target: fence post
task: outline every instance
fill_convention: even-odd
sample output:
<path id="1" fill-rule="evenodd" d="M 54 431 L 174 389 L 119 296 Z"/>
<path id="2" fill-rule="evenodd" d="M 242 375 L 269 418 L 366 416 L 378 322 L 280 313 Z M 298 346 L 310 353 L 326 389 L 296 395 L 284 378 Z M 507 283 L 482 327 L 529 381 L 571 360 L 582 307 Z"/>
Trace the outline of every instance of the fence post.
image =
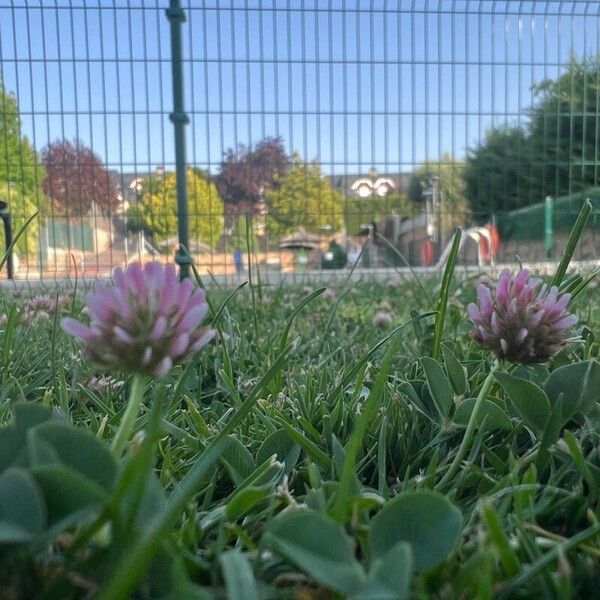
<path id="1" fill-rule="evenodd" d="M 181 27 L 185 20 L 185 12 L 180 6 L 179 0 L 170 0 L 170 6 L 166 10 L 166 15 L 170 22 L 171 40 L 171 55 L 173 98 L 173 110 L 170 114 L 170 119 L 174 126 L 176 174 L 176 182 L 178 235 L 179 245 L 175 255 L 175 261 L 179 266 L 181 279 L 189 277 L 191 260 L 188 254 L 189 242 L 188 213 L 186 195 L 185 125 L 189 123 L 189 116 L 184 112 L 183 99 L 183 89 Z"/>
<path id="2" fill-rule="evenodd" d="M 14 265 L 12 243 L 13 245 L 12 224 L 11 216 L 8 210 L 8 203 L 4 201 L 0 201 L 0 218 L 3 222 L 5 237 L 5 244 L 7 256 L 6 255 L 7 276 L 10 280 L 14 279 Z"/>
<path id="3" fill-rule="evenodd" d="M 550 258 L 553 250 L 553 201 L 552 197 L 548 196 L 545 198 L 544 211 L 544 248 L 547 258 Z"/>

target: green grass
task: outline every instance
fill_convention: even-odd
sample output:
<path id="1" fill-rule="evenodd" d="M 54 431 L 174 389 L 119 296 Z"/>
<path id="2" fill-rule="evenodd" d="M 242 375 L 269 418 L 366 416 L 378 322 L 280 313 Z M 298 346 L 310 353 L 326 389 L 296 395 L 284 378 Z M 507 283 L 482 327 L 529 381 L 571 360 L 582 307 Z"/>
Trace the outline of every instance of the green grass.
<path id="1" fill-rule="evenodd" d="M 464 307 L 474 298 L 474 281 L 452 282 L 443 331 L 435 330 L 435 316 L 428 313 L 439 294 L 441 281 L 431 279 L 397 286 L 355 281 L 302 303 L 312 291 L 289 286 L 241 289 L 224 304 L 232 291 L 212 288 L 208 293 L 222 337 L 161 381 L 149 381 L 135 431 L 139 432 L 109 499 L 64 528 L 59 536 L 24 544 L 1 544 L 3 505 L 0 491 L 0 591 L 2 598 L 82 598 L 128 588 L 118 577 L 120 564 L 136 564 L 131 552 L 158 521 L 156 516 L 171 510 L 154 545 L 153 563 L 145 557 L 136 597 L 329 598 L 350 596 L 331 577 L 342 564 L 361 582 L 377 576 L 376 518 L 398 495 L 437 487 L 456 455 L 465 429 L 458 416 L 460 404 L 478 394 L 494 359 L 471 343 Z M 496 380 L 487 396 L 507 418 L 499 423 L 489 415 L 478 428 L 456 474 L 437 488 L 447 498 L 438 523 L 430 512 L 416 517 L 444 534 L 445 508 L 457 507 L 461 514 L 459 534 L 442 556 L 412 573 L 410 598 L 596 598 L 600 580 L 600 535 L 598 505 L 600 490 L 600 389 L 585 415 L 575 414 L 548 440 L 525 423 Z M 5 293 L 0 300 L 0 312 L 9 316 L 0 329 L 0 423 L 9 422 L 15 402 L 33 402 L 60 409 L 78 427 L 111 444 L 127 402 L 131 376 L 100 371 L 83 358 L 78 346 L 58 328 L 59 316 L 81 313 L 80 298 L 31 325 L 20 322 L 24 300 Z M 585 342 L 570 346 L 546 366 L 522 370 L 519 375 L 541 383 L 555 368 L 597 358 L 600 312 L 595 289 L 586 288 L 572 304 Z M 305 504 L 324 522 L 314 532 L 322 543 L 301 551 L 303 526 L 276 527 L 283 515 Z M 245 414 L 219 446 L 212 463 L 204 453 L 235 415 Z M 389 303 L 394 322 L 387 328 L 375 328 L 371 321 L 381 302 Z M 439 354 L 441 380 L 428 382 L 421 358 Z M 191 471 L 197 473 L 189 495 L 183 494 L 180 483 Z M 333 556 L 339 537 L 347 549 Z M 451 404 L 439 410 L 449 389 Z M 107 376 L 103 386 L 93 383 L 99 376 Z M 178 493 L 181 511 L 172 507 Z"/>

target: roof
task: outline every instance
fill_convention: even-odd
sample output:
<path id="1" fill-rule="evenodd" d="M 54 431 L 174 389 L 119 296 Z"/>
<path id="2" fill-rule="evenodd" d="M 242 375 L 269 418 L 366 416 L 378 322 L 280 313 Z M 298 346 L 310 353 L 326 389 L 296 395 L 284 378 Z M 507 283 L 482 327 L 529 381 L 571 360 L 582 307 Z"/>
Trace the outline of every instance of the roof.
<path id="1" fill-rule="evenodd" d="M 300 227 L 291 234 L 282 238 L 279 245 L 279 248 L 318 248 L 320 244 L 320 236 L 316 234 L 308 233 L 304 227 Z"/>
<path id="2" fill-rule="evenodd" d="M 152 177 L 159 177 L 164 173 L 164 169 L 162 167 L 158 167 L 153 171 L 148 171 L 126 172 L 121 173 L 115 169 L 111 169 L 107 170 L 109 177 L 117 192 L 123 199 L 128 200 L 135 199 L 136 195 L 136 190 L 133 184 L 138 180 L 144 181 L 145 180 Z"/>

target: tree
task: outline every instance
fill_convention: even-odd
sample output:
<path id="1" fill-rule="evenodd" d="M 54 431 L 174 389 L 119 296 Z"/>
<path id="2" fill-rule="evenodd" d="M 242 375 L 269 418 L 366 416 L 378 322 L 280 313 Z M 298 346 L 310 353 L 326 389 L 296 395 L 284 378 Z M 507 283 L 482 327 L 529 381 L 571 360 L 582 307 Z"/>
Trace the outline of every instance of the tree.
<path id="1" fill-rule="evenodd" d="M 43 213 L 47 206 L 47 199 L 44 195 L 41 186 L 44 175 L 44 170 L 26 136 L 22 136 L 18 105 L 14 95 L 5 90 L 0 80 L 0 198 L 8 203 L 8 209 L 13 219 L 13 228 L 15 232 L 38 210 Z M 29 226 L 18 242 L 16 248 L 21 257 L 35 254 L 38 239 L 39 219 L 35 219 Z M 2 243 L 1 255 L 5 246 L 3 227 L 0 227 L 0 239 Z"/>
<path id="2" fill-rule="evenodd" d="M 444 153 L 439 160 L 429 160 L 416 167 L 409 182 L 408 197 L 416 206 L 423 205 L 425 198 L 423 193 L 426 188 L 432 187 L 432 178 L 437 177 L 439 210 L 441 211 L 440 218 L 443 232 L 446 233 L 458 225 L 463 225 L 469 219 L 470 213 L 465 193 L 463 174 L 464 165 L 458 162 L 448 153 Z"/>
<path id="3" fill-rule="evenodd" d="M 503 126 L 489 130 L 484 140 L 475 148 L 468 151 L 463 175 L 466 195 L 475 220 L 484 223 L 495 213 L 516 209 L 531 202 L 531 159 L 529 141 L 525 132 L 522 128 L 511 126 Z"/>
<path id="4" fill-rule="evenodd" d="M 598 58 L 580 63 L 573 56 L 563 74 L 553 80 L 545 80 L 533 87 L 538 102 L 531 108 L 528 130 L 531 149 L 532 173 L 531 183 L 535 202 L 540 202 L 548 195 L 556 197 L 580 191 L 599 184 L 600 176 L 600 154 L 598 150 L 600 138 L 600 63 Z"/>
<path id="5" fill-rule="evenodd" d="M 249 249 L 252 254 L 259 250 L 258 240 L 252 226 L 251 219 L 245 215 L 240 215 L 236 220 L 233 226 L 231 234 L 231 243 L 234 249 L 238 249 L 244 252 Z"/>
<path id="6" fill-rule="evenodd" d="M 323 176 L 317 163 L 304 163 L 297 154 L 293 154 L 290 166 L 285 175 L 276 177 L 273 186 L 266 189 L 265 195 L 268 211 L 266 222 L 268 234 L 280 236 L 290 232 L 300 226 L 304 227 L 308 230 L 318 231 L 325 226 L 329 226 L 336 230 L 342 225 L 343 196 L 339 190 L 331 188 L 329 180 Z"/>
<path id="7" fill-rule="evenodd" d="M 80 217 L 89 213 L 94 206 L 101 210 L 105 214 L 118 205 L 118 199 L 115 187 L 101 160 L 93 151 L 78 140 L 58 140 L 47 145 L 41 152 L 42 161 L 46 169 L 46 176 L 43 182 L 43 188 L 46 194 L 50 197 L 54 212 L 69 217 Z"/>
<path id="8" fill-rule="evenodd" d="M 223 202 L 219 195 L 216 187 L 201 170 L 194 168 L 187 168 L 187 203 L 191 238 L 214 246 L 223 230 Z M 164 240 L 175 235 L 177 231 L 177 215 L 176 182 L 175 173 L 167 173 L 153 184 L 149 189 L 143 191 L 139 203 L 131 213 L 131 217 L 136 219 L 140 226 L 159 240 Z"/>
<path id="9" fill-rule="evenodd" d="M 289 164 L 289 158 L 286 153 L 281 138 L 267 137 L 256 145 L 253 150 L 243 145 L 239 145 L 236 149 L 228 149 L 225 154 L 220 166 L 220 172 L 215 178 L 215 183 L 224 202 L 226 215 L 232 215 L 232 220 L 241 214 L 255 215 L 259 213 L 263 199 L 265 190 L 273 186 L 277 178 L 281 178 L 286 174 Z"/>
<path id="10" fill-rule="evenodd" d="M 400 215 L 405 218 L 413 215 L 415 210 L 414 204 L 409 200 L 407 195 L 401 193 L 399 194 L 389 194 L 382 197 L 378 196 L 364 197 L 346 198 L 344 204 L 344 222 L 347 232 L 351 235 L 356 235 L 363 229 L 363 225 L 372 222 L 379 223 L 382 218 L 386 216 L 395 214 Z"/>
<path id="11" fill-rule="evenodd" d="M 469 151 L 464 173 L 467 196 L 474 214 L 481 222 L 492 214 L 542 202 L 546 196 L 558 197 L 600 185 L 600 89 L 600 63 L 598 58 L 581 62 L 572 58 L 564 72 L 555 79 L 543 81 L 533 86 L 536 101 L 528 111 L 529 121 L 524 127 L 503 126 L 491 129 L 479 145 Z"/>

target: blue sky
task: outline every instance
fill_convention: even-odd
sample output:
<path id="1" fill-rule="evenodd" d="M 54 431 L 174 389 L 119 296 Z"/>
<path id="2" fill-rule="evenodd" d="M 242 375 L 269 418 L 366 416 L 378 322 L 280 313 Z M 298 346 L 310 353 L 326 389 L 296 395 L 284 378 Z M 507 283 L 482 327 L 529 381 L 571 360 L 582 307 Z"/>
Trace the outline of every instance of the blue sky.
<path id="1" fill-rule="evenodd" d="M 188 17 L 184 27 L 184 68 L 186 107 L 192 122 L 187 129 L 188 161 L 216 172 L 223 150 L 238 143 L 253 144 L 267 135 L 282 135 L 288 150 L 296 150 L 306 159 L 319 159 L 325 172 L 365 172 L 373 165 L 381 171 L 409 171 L 418 162 L 449 152 L 460 158 L 492 124 L 526 122 L 526 108 L 532 104 L 531 82 L 558 75 L 571 52 L 578 56 L 598 54 L 600 38 L 597 2 L 584 3 L 418 0 L 412 2 L 276 0 L 183 1 Z M 6 88 L 18 94 L 24 132 L 38 149 L 53 139 L 80 137 L 112 168 L 142 171 L 173 163 L 173 131 L 167 116 L 172 107 L 169 25 L 164 13 L 165 2 L 89 2 L 64 0 L 29 2 L 0 0 L 0 72 Z"/>

